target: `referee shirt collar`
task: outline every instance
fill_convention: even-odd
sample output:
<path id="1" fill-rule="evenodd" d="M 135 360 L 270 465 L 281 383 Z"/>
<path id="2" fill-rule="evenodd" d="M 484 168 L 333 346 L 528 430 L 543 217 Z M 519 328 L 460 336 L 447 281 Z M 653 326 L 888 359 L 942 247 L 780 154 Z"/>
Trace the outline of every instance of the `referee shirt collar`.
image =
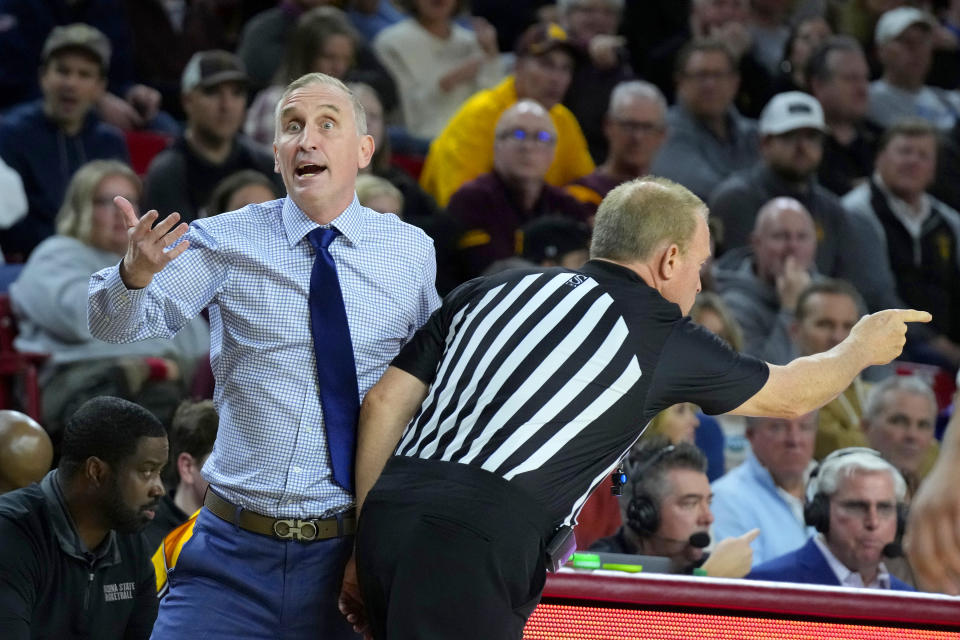
<path id="1" fill-rule="evenodd" d="M 644 280 L 633 270 L 614 262 L 603 260 L 594 259 L 589 261 L 579 270 L 589 274 L 594 273 L 598 273 L 609 276 L 621 278 L 648 286 Z"/>
<path id="2" fill-rule="evenodd" d="M 331 226 L 337 229 L 350 244 L 361 244 L 364 235 L 363 231 L 365 212 L 354 193 L 353 201 L 328 225 L 319 225 L 307 216 L 289 196 L 284 198 L 281 214 L 282 220 L 289 245 L 293 247 L 303 239 L 310 231 L 321 226 Z"/>

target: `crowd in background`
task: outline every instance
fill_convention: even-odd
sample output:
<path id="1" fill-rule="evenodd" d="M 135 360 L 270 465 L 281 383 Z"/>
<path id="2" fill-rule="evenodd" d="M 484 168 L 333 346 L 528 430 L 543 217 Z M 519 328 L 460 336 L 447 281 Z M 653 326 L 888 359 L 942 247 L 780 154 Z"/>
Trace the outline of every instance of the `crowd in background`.
<path id="1" fill-rule="evenodd" d="M 738 350 L 776 364 L 828 350 L 843 340 L 863 313 L 908 306 L 933 313 L 931 324 L 911 329 L 904 357 L 914 375 L 888 368 L 868 371 L 823 410 L 792 421 L 705 416 L 693 405 L 676 405 L 652 422 L 630 467 L 653 472 L 647 437 L 661 437 L 660 448 L 688 443 L 699 448 L 678 464 L 713 481 L 682 539 L 706 529 L 720 542 L 748 537 L 754 554 L 739 573 L 798 549 L 820 526 L 803 514 L 815 462 L 846 447 L 871 447 L 897 472 L 896 503 L 907 502 L 937 458 L 937 438 L 951 399 L 933 382 L 954 377 L 960 355 L 960 1 L 852 0 L 464 0 L 43 0 L 22 3 L 0 1 L 0 247 L 8 264 L 24 263 L 9 293 L 18 326 L 17 349 L 50 354 L 41 373 L 43 424 L 57 456 L 64 424 L 87 399 L 99 395 L 122 396 L 150 409 L 168 429 L 182 400 L 213 397 L 208 321 L 198 316 L 176 338 L 110 346 L 91 337 L 86 320 L 89 275 L 120 260 L 127 244 L 127 224 L 112 199 L 119 194 L 145 211 L 178 212 L 186 222 L 282 197 L 283 184 L 273 169 L 274 110 L 286 84 L 306 73 L 319 71 L 345 81 L 362 102 L 377 151 L 356 184 L 360 204 L 418 225 L 434 239 L 441 296 L 470 278 L 519 265 L 579 267 L 586 261 L 592 217 L 605 194 L 625 181 L 652 173 L 681 183 L 709 204 L 715 247 L 692 318 Z M 618 547 L 703 560 L 684 545 L 669 551 L 635 542 L 666 534 L 637 516 L 632 492 L 620 503 L 601 485 L 581 513 L 578 541 L 582 549 L 610 535 L 625 536 Z M 198 472 L 208 448 L 180 463 L 179 516 L 198 506 L 204 486 Z M 889 572 L 913 582 L 892 554 Z"/>

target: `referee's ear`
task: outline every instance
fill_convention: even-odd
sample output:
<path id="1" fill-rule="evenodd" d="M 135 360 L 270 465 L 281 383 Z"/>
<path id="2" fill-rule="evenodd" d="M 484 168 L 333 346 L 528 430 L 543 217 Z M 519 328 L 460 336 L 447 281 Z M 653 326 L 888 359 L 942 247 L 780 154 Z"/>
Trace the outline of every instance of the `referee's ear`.
<path id="1" fill-rule="evenodd" d="M 675 243 L 670 243 L 660 254 L 655 268 L 660 279 L 665 280 L 669 280 L 674 277 L 680 265 L 681 257 L 679 246 Z"/>

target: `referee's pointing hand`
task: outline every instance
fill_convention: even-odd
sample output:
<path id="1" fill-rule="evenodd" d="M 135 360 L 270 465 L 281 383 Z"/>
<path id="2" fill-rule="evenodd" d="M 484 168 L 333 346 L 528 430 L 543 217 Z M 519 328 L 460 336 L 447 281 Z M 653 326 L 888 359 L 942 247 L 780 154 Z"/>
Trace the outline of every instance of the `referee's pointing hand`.
<path id="1" fill-rule="evenodd" d="M 888 309 L 864 316 L 852 329 L 850 338 L 863 355 L 866 366 L 886 364 L 900 355 L 904 345 L 908 322 L 928 322 L 933 318 L 929 312 L 909 309 Z"/>

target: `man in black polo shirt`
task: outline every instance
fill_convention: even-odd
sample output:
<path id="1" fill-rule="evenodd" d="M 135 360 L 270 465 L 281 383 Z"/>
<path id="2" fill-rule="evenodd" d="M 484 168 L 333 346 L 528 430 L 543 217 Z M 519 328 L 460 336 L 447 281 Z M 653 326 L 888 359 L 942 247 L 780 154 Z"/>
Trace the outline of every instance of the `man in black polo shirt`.
<path id="1" fill-rule="evenodd" d="M 710 255 L 706 205 L 686 189 L 662 178 L 642 178 L 617 187 L 603 200 L 596 217 L 590 261 L 578 271 L 559 269 L 519 270 L 471 281 L 452 292 L 367 395 L 361 408 L 356 469 L 357 503 L 363 506 L 357 534 L 356 569 L 362 591 L 362 606 L 352 564 L 347 567 L 340 607 L 358 628 L 365 624 L 363 607 L 375 637 L 518 638 L 543 589 L 546 565 L 558 566 L 572 549 L 563 536 L 593 489 L 609 475 L 652 417 L 674 403 L 692 401 L 709 414 L 797 416 L 819 407 L 847 387 L 861 368 L 890 361 L 902 348 L 907 321 L 929 321 L 926 312 L 888 310 L 863 318 L 844 342 L 829 351 L 777 366 L 732 351 L 725 343 L 686 317 L 700 288 L 700 269 Z"/>
<path id="2" fill-rule="evenodd" d="M 5 640 L 25 640 L 31 638 L 149 638 L 157 612 L 156 584 L 149 551 L 138 532 L 153 516 L 164 490 L 159 476 L 168 456 L 167 438 L 162 424 L 143 408 L 119 398 L 99 397 L 88 401 L 74 414 L 65 429 L 59 466 L 39 483 L 3 495 L 0 500 L 0 634 Z"/>

